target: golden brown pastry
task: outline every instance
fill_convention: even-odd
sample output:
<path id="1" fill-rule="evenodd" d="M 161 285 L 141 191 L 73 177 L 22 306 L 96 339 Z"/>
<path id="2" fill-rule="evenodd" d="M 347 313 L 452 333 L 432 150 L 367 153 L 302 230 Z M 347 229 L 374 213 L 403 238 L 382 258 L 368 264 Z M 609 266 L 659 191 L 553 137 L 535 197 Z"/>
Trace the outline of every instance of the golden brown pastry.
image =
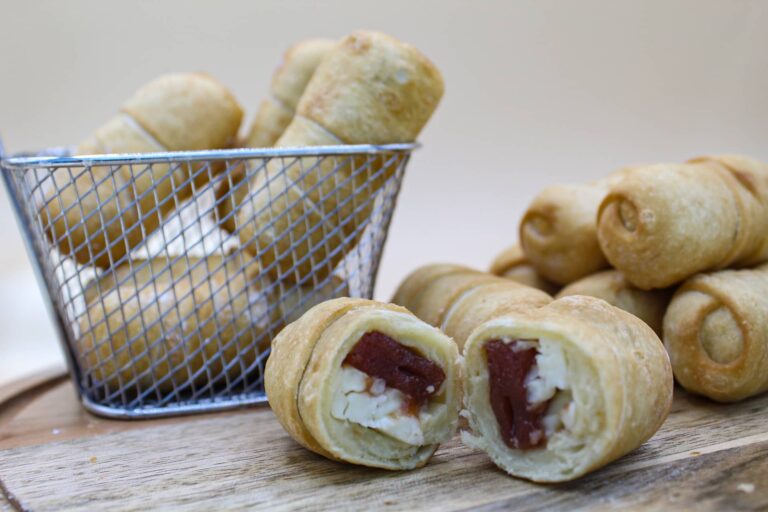
<path id="1" fill-rule="evenodd" d="M 330 39 L 304 39 L 285 52 L 282 63 L 273 76 L 269 96 L 262 101 L 248 135 L 243 143 L 245 147 L 272 147 L 293 119 L 299 100 L 318 65 L 336 43 Z M 220 226 L 230 233 L 235 233 L 237 226 L 234 214 L 238 200 L 246 194 L 247 188 L 240 184 L 246 175 L 245 167 L 241 165 L 232 170 L 227 180 L 223 180 L 217 191 L 217 205 L 216 214 Z"/>
<path id="2" fill-rule="evenodd" d="M 540 275 L 533 266 L 523 252 L 519 245 L 513 245 L 501 252 L 493 261 L 489 270 L 492 274 L 512 280 L 528 286 L 542 290 L 549 294 L 555 294 L 559 290 L 559 286 Z"/>
<path id="3" fill-rule="evenodd" d="M 284 322 L 288 324 L 298 320 L 306 311 L 319 304 L 331 299 L 350 295 L 348 283 L 334 275 L 329 277 L 324 281 L 316 285 L 309 283 L 302 286 L 290 282 L 278 283 L 274 293 L 277 297 L 279 310 Z"/>
<path id="4" fill-rule="evenodd" d="M 575 479 L 608 463 L 637 448 L 657 431 L 667 416 L 672 402 L 673 380 L 669 360 L 660 340 L 647 325 L 635 317 L 599 299 L 581 296 L 563 297 L 540 308 L 508 314 L 481 324 L 470 336 L 464 350 L 466 370 L 464 401 L 470 429 L 461 435 L 465 444 L 486 451 L 496 464 L 511 475 L 539 482 L 557 482 Z"/>
<path id="5" fill-rule="evenodd" d="M 262 101 L 246 140 L 245 147 L 269 147 L 273 146 L 293 118 L 296 108 L 305 89 L 320 62 L 328 54 L 335 44 L 334 40 L 317 38 L 300 41 L 289 49 L 283 57 L 283 62 L 273 75 L 270 90 L 270 95 Z"/>
<path id="6" fill-rule="evenodd" d="M 362 299 L 339 298 L 325 302 L 311 309 L 295 322 L 286 327 L 274 340 L 265 373 L 265 386 L 270 405 L 284 428 L 301 445 L 330 459 L 393 470 L 423 467 L 441 443 L 450 439 L 457 428 L 460 403 L 460 367 L 458 349 L 448 337 L 400 307 Z"/>
<path id="7" fill-rule="evenodd" d="M 676 379 L 685 389 L 721 402 L 732 402 L 741 400 L 768 390 L 768 264 L 753 269 L 729 270 L 697 275 L 685 282 L 675 294 L 664 319 L 664 342 L 669 353 Z"/>
<path id="8" fill-rule="evenodd" d="M 459 265 L 437 264 L 423 266 L 406 277 L 394 295 L 392 302 L 404 306 L 424 321 L 439 328 L 454 339 L 460 349 L 464 346 L 465 341 L 474 328 L 486 320 L 513 311 L 535 308 L 551 302 L 552 298 L 544 292 L 513 281 L 477 271 Z"/>
<path id="9" fill-rule="evenodd" d="M 564 288 L 557 294 L 557 298 L 573 295 L 582 295 L 600 298 L 613 305 L 638 317 L 651 327 L 657 335 L 661 336 L 663 319 L 673 291 L 671 289 L 653 290 L 646 291 L 637 288 L 627 281 L 621 272 L 614 270 L 606 270 L 583 278 L 572 283 Z"/>
<path id="10" fill-rule="evenodd" d="M 640 168 L 616 181 L 599 208 L 598 237 L 603 251 L 612 265 L 623 272 L 630 282 L 642 289 L 669 287 L 699 272 L 735 266 L 751 266 L 768 260 L 768 176 L 768 166 L 748 157 L 725 155 L 698 158 L 684 164 L 660 164 Z"/>
<path id="11" fill-rule="evenodd" d="M 207 170 L 191 175 L 189 171 L 197 166 L 177 166 L 172 169 L 162 164 L 154 164 L 150 171 L 144 166 L 103 166 L 86 169 L 57 169 L 46 183 L 44 204 L 40 205 L 40 214 L 47 234 L 63 253 L 73 256 L 78 263 L 106 268 L 117 263 L 161 223 L 161 218 L 192 193 L 192 180 L 199 186 L 209 178 Z M 165 75 L 139 89 L 123 106 L 120 113 L 101 127 L 75 150 L 77 154 L 134 153 L 222 148 L 231 144 L 236 135 L 242 115 L 240 107 L 229 91 L 212 78 L 203 74 L 183 73 Z"/>
<path id="12" fill-rule="evenodd" d="M 385 165 L 386 157 L 339 157 L 329 157 L 320 162 L 305 158 L 282 171 L 283 161 L 272 161 L 265 171 L 256 174 L 236 198 L 239 208 L 234 217 L 241 243 L 253 254 L 258 254 L 266 271 L 275 278 L 297 280 L 313 272 L 321 277 L 329 273 L 354 245 L 358 231 L 372 211 L 375 195 L 395 169 L 392 161 Z M 275 145 L 281 147 L 350 144 L 379 144 L 413 141 L 431 116 L 443 93 L 443 80 L 437 68 L 415 48 L 384 34 L 360 31 L 346 37 L 336 44 L 316 70 L 299 102 L 295 117 Z"/>
<path id="13" fill-rule="evenodd" d="M 557 185 L 548 187 L 538 194 L 526 211 L 521 221 L 519 231 L 520 243 L 524 253 L 539 274 L 550 281 L 561 285 L 565 285 L 587 275 L 609 267 L 608 263 L 601 250 L 597 239 L 596 222 L 598 208 L 612 183 L 631 170 L 627 167 L 603 179 L 587 185 Z"/>
<path id="14" fill-rule="evenodd" d="M 139 393 L 154 389 L 162 393 L 187 390 L 192 386 L 213 385 L 235 380 L 254 365 L 257 357 L 266 347 L 271 335 L 279 330 L 279 320 L 269 314 L 270 301 L 258 284 L 259 267 L 254 263 L 243 262 L 243 257 L 210 256 L 205 258 L 134 260 L 109 270 L 86 286 L 87 311 L 79 318 L 79 336 L 76 349 L 85 373 L 108 393 L 131 389 Z M 240 364 L 231 364 L 239 358 Z"/>

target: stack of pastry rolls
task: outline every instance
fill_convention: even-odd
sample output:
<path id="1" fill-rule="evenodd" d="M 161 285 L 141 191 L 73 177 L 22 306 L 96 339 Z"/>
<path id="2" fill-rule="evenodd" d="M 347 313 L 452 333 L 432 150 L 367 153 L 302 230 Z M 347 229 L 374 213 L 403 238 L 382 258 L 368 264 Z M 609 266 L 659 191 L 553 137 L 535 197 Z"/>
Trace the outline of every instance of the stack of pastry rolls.
<path id="1" fill-rule="evenodd" d="M 768 390 L 765 376 L 768 372 L 768 340 L 763 337 L 764 266 L 748 269 L 768 260 L 768 165 L 746 156 L 719 155 L 696 158 L 681 164 L 664 164 L 642 167 L 615 183 L 598 211 L 598 238 L 607 259 L 637 287 L 649 289 L 681 284 L 664 316 L 663 335 L 678 382 L 688 390 L 719 401 L 737 401 Z"/>
<path id="2" fill-rule="evenodd" d="M 255 175 L 235 194 L 235 212 L 226 211 L 234 205 L 226 201 L 221 203 L 220 218 L 234 217 L 235 229 L 242 245 L 264 263 L 265 270 L 276 279 L 300 280 L 312 273 L 322 277 L 330 272 L 350 248 L 373 208 L 375 194 L 395 168 L 379 159 L 336 157 L 322 159 L 313 164 L 305 161 L 283 168 L 283 162 L 273 162 Z M 309 146 L 363 143 L 378 144 L 413 141 L 431 116 L 443 93 L 443 80 L 437 68 L 418 50 L 389 36 L 373 32 L 357 32 L 336 43 L 319 64 L 302 95 L 291 122 L 276 142 L 276 146 Z"/>
<path id="3" fill-rule="evenodd" d="M 160 225 L 163 217 L 192 193 L 194 183 L 200 185 L 210 178 L 209 172 L 190 166 L 180 166 L 172 169 L 167 165 L 155 164 L 149 170 L 122 166 L 116 169 L 106 166 L 88 168 L 79 172 L 63 169 L 56 170 L 45 186 L 39 212 L 48 237 L 65 254 L 71 255 L 79 264 L 108 268 L 118 263 Z M 226 148 L 234 142 L 242 116 L 242 110 L 230 92 L 210 76 L 196 73 L 180 73 L 163 76 L 139 89 L 122 107 L 120 113 L 94 132 L 88 139 L 77 146 L 76 154 L 133 153 Z"/>
<path id="4" fill-rule="evenodd" d="M 749 157 L 736 155 L 718 155 L 695 158 L 683 163 L 637 166 L 623 170 L 594 185 L 582 189 L 577 201 L 576 187 L 557 187 L 544 191 L 527 211 L 519 230 L 524 256 L 538 275 L 565 285 L 557 297 L 578 294 L 596 296 L 641 318 L 662 336 L 670 354 L 677 379 L 684 388 L 720 401 L 739 400 L 767 390 L 761 375 L 768 373 L 768 364 L 761 355 L 768 343 L 759 336 L 760 314 L 755 302 L 762 292 L 763 263 L 768 262 L 768 165 Z M 579 257 L 566 257 L 563 246 L 578 255 L 589 254 L 596 242 L 599 250 L 589 258 L 592 269 L 611 265 L 614 269 L 581 276 L 588 271 Z M 497 261 L 492 270 L 504 274 Z"/>

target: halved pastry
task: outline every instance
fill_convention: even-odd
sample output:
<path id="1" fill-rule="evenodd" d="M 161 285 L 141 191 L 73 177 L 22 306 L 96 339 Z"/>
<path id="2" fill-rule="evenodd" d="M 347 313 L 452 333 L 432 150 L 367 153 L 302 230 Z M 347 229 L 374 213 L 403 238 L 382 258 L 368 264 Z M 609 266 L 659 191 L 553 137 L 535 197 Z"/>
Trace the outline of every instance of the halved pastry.
<path id="1" fill-rule="evenodd" d="M 398 306 L 362 299 L 340 298 L 317 305 L 287 327 L 274 339 L 265 374 L 265 386 L 270 405 L 284 428 L 301 445 L 330 459 L 393 470 L 410 469 L 424 465 L 436 450 L 439 444 L 451 438 L 457 428 L 460 397 L 460 367 L 458 349 L 451 339 Z"/>
<path id="2" fill-rule="evenodd" d="M 670 363 L 661 341 L 643 321 L 601 300 L 583 296 L 572 296 L 559 299 L 538 309 L 499 317 L 482 324 L 469 337 L 464 351 L 466 367 L 465 400 L 470 430 L 461 434 L 464 442 L 487 452 L 496 464 L 512 475 L 539 482 L 556 482 L 574 479 L 600 467 L 635 449 L 655 433 L 668 415 L 672 400 L 673 382 Z"/>

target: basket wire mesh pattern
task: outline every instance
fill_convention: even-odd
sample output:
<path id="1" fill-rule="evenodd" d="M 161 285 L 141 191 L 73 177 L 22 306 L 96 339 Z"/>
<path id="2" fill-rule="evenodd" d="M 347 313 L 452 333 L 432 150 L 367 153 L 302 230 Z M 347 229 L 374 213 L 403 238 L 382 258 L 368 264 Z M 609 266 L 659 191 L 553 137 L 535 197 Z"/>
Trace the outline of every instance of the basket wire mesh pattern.
<path id="1" fill-rule="evenodd" d="M 65 352 L 73 379 L 86 409 L 101 415 L 126 418 L 153 417 L 223 409 L 264 402 L 263 371 L 272 337 L 314 304 L 337 296 L 371 297 L 384 243 L 405 168 L 414 144 L 272 149 L 249 149 L 72 157 L 63 152 L 1 159 L 3 176 Z"/>

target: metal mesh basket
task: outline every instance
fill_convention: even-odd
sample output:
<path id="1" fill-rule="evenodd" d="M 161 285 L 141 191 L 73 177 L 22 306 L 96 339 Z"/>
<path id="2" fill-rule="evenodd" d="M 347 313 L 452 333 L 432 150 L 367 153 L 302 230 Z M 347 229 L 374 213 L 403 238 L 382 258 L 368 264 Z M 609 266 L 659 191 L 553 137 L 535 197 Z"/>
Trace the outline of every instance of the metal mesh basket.
<path id="1" fill-rule="evenodd" d="M 263 371 L 271 340 L 279 330 L 314 304 L 336 296 L 371 297 L 378 266 L 400 184 L 413 144 L 380 146 L 346 146 L 67 157 L 64 152 L 1 159 L 0 167 L 63 346 L 72 376 L 86 409 L 110 417 L 137 418 L 216 410 L 264 402 Z"/>

